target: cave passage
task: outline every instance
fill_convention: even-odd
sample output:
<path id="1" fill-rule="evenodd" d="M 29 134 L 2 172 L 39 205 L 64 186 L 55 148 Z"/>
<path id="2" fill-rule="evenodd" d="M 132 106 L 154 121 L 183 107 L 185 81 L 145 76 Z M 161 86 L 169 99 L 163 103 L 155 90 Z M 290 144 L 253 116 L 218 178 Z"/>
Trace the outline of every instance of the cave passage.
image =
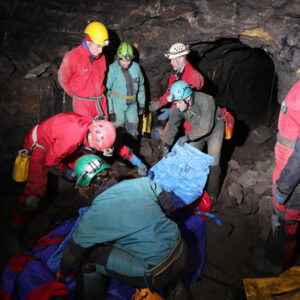
<path id="1" fill-rule="evenodd" d="M 238 122 L 243 122 L 250 129 L 263 125 L 270 126 L 277 108 L 278 108 L 277 95 L 277 77 L 273 63 L 271 59 L 263 49 L 255 48 L 251 48 L 235 39 L 223 39 L 213 43 L 212 47 L 205 51 L 198 65 L 198 69 L 204 75 L 206 80 L 203 91 L 214 96 L 218 105 L 222 107 L 227 107 L 235 117 Z M 193 54 L 192 54 L 190 60 L 194 66 Z"/>

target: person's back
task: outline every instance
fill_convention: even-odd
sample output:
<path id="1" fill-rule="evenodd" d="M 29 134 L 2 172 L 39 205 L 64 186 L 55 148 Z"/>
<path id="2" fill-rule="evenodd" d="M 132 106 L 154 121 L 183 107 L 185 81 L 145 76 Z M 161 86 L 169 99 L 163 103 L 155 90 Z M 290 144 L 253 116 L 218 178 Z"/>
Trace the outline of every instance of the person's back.
<path id="1" fill-rule="evenodd" d="M 76 231 L 73 236 L 75 243 L 81 244 L 85 248 L 97 243 L 110 242 L 116 247 L 132 254 L 136 257 L 145 261 L 150 265 L 155 265 L 162 261 L 170 252 L 174 247 L 180 236 L 179 230 L 175 222 L 166 217 L 158 203 L 158 195 L 162 192 L 161 188 L 153 183 L 150 179 L 144 178 L 125 180 L 115 185 L 95 198 L 92 205 L 89 210 L 82 219 Z M 90 224 L 93 224 L 92 229 Z"/>

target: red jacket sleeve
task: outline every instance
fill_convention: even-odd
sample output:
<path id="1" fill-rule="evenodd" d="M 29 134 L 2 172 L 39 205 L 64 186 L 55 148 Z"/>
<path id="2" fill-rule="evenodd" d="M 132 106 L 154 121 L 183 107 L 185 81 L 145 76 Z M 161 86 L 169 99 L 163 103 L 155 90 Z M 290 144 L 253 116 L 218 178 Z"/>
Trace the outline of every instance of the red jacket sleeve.
<path id="1" fill-rule="evenodd" d="M 61 65 L 58 71 L 58 80 L 60 84 L 66 93 L 71 97 L 75 94 L 74 93 L 71 89 L 70 87 L 70 83 L 73 73 L 72 69 L 71 52 L 68 52 L 64 57 Z"/>
<path id="2" fill-rule="evenodd" d="M 116 140 L 115 144 L 114 145 L 115 150 L 118 155 L 125 159 L 130 160 L 134 155 L 133 151 L 128 147 L 126 145 L 122 145 Z"/>

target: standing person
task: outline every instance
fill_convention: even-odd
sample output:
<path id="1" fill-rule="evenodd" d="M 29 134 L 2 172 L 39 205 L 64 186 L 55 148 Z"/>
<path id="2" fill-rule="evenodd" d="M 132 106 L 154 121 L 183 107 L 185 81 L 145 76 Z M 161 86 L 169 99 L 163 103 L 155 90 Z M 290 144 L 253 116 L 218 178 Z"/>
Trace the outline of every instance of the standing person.
<path id="1" fill-rule="evenodd" d="M 292 266 L 295 257 L 296 241 L 296 234 L 298 230 L 300 218 L 300 117 L 300 79 L 291 89 L 281 104 L 278 125 L 277 142 L 275 148 L 275 154 L 276 164 L 273 173 L 273 206 L 271 223 L 272 227 L 266 245 L 266 256 L 257 257 L 251 261 L 251 265 L 258 270 L 265 272 L 278 273 L 287 268 Z"/>
<path id="2" fill-rule="evenodd" d="M 110 120 L 114 123 L 116 127 L 120 127 L 125 128 L 127 132 L 135 138 L 138 138 L 138 130 L 139 116 L 145 113 L 145 101 L 144 78 L 139 65 L 137 62 L 133 61 L 134 57 L 133 48 L 128 42 L 122 42 L 117 50 L 117 60 L 109 66 L 109 69 L 106 86 L 108 91 L 107 94 L 109 109 Z"/>
<path id="3" fill-rule="evenodd" d="M 198 149 L 203 150 L 204 146 L 207 145 L 207 153 L 212 156 L 214 160 L 208 177 L 207 190 L 211 198 L 212 205 L 216 204 L 217 198 L 219 192 L 220 174 L 220 163 L 219 163 L 224 134 L 224 123 L 221 112 L 216 108 L 214 99 L 212 96 L 199 92 L 193 92 L 192 89 L 186 81 L 177 81 L 171 86 L 169 101 L 175 104 L 170 114 L 169 123 L 164 140 L 161 146 L 160 153 L 160 157 L 165 157 L 173 144 L 182 120 L 186 120 L 191 125 L 192 129 L 183 136 L 178 139 L 178 143 L 181 147 L 186 142 Z"/>
<path id="4" fill-rule="evenodd" d="M 98 116 L 104 117 L 107 121 L 108 118 L 107 100 L 105 94 L 105 84 L 104 86 L 105 73 L 107 69 L 105 57 L 103 53 L 103 48 L 109 44 L 107 28 L 100 22 L 92 22 L 86 26 L 84 33 L 87 35 L 80 45 L 67 53 L 64 57 L 61 65 L 58 71 L 58 80 L 64 90 L 72 99 L 73 111 L 79 114 L 93 119 Z"/>
<path id="5" fill-rule="evenodd" d="M 86 267 L 83 276 L 83 294 L 80 299 L 96 300 L 106 291 L 101 288 L 104 276 L 111 277 L 138 289 L 147 289 L 138 291 L 139 295 L 147 291 L 149 298 L 136 295 L 136 299 L 163 299 L 153 292 L 166 287 L 172 280 L 179 279 L 187 258 L 187 249 L 176 223 L 165 215 L 173 209 L 174 202 L 171 196 L 158 185 L 148 178 L 131 179 L 118 182 L 109 166 L 98 157 L 87 155 L 78 159 L 74 168 L 77 175 L 77 185 L 81 195 L 88 198 L 92 197 L 93 201 L 87 212 L 83 215 L 76 228 L 60 262 L 60 269 L 57 274 L 57 280 L 78 270 L 84 262 Z M 178 294 L 184 290 L 178 289 Z"/>
<path id="6" fill-rule="evenodd" d="M 170 94 L 170 89 L 175 81 L 182 80 L 186 82 L 195 90 L 200 91 L 204 84 L 204 79 L 203 75 L 194 68 L 190 63 L 187 58 L 187 56 L 190 52 L 189 46 L 184 44 L 180 42 L 177 42 L 170 47 L 168 51 L 164 54 L 166 58 L 170 59 L 173 70 L 170 75 L 169 79 L 168 88 L 166 92 L 156 101 L 151 102 L 149 108 L 150 112 L 154 112 L 163 107 L 167 105 L 169 102 L 167 99 Z M 163 109 L 164 113 L 158 118 L 161 120 L 165 120 L 169 117 L 170 111 L 169 109 Z M 191 125 L 186 122 L 184 124 L 184 128 L 191 129 Z"/>
<path id="7" fill-rule="evenodd" d="M 29 172 L 28 179 L 22 194 L 19 197 L 16 207 L 14 208 L 12 222 L 14 227 L 23 226 L 28 221 L 26 216 L 36 209 L 41 198 L 46 195 L 48 176 L 48 171 L 58 176 L 62 176 L 73 182 L 75 173 L 72 169 L 77 158 L 84 154 L 82 152 L 103 152 L 104 155 L 111 156 L 113 152 L 113 146 L 116 145 L 116 131 L 113 124 L 104 120 L 91 121 L 90 118 L 85 117 L 72 112 L 67 112 L 55 115 L 43 121 L 31 129 L 25 139 L 24 147 L 31 153 L 29 163 Z M 146 174 L 147 168 L 131 150 L 125 146 L 117 146 L 117 153 L 124 158 L 128 160 L 134 165 L 136 165 Z"/>

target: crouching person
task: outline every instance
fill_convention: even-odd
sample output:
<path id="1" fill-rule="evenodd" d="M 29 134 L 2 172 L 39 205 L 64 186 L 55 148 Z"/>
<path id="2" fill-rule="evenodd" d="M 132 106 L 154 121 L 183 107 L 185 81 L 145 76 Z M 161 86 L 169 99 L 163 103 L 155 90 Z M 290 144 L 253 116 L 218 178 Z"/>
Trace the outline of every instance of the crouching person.
<path id="1" fill-rule="evenodd" d="M 176 223 L 165 215 L 173 208 L 174 203 L 170 195 L 148 178 L 141 178 L 126 180 L 119 182 L 114 178 L 113 172 L 99 157 L 92 155 L 87 155 L 78 159 L 74 168 L 77 175 L 77 183 L 80 194 L 86 197 L 94 196 L 91 206 L 83 216 L 73 234 L 70 242 L 65 250 L 57 277 L 66 276 L 79 269 L 83 262 L 86 267 L 87 272 L 83 273 L 83 294 L 81 299 L 99 299 L 99 290 L 101 278 L 106 276 L 114 278 L 137 289 L 136 300 L 147 288 L 147 294 L 156 295 L 157 299 L 162 298 L 155 292 L 165 287 L 181 274 L 187 258 L 187 249 Z M 90 263 L 95 264 L 92 268 Z"/>

